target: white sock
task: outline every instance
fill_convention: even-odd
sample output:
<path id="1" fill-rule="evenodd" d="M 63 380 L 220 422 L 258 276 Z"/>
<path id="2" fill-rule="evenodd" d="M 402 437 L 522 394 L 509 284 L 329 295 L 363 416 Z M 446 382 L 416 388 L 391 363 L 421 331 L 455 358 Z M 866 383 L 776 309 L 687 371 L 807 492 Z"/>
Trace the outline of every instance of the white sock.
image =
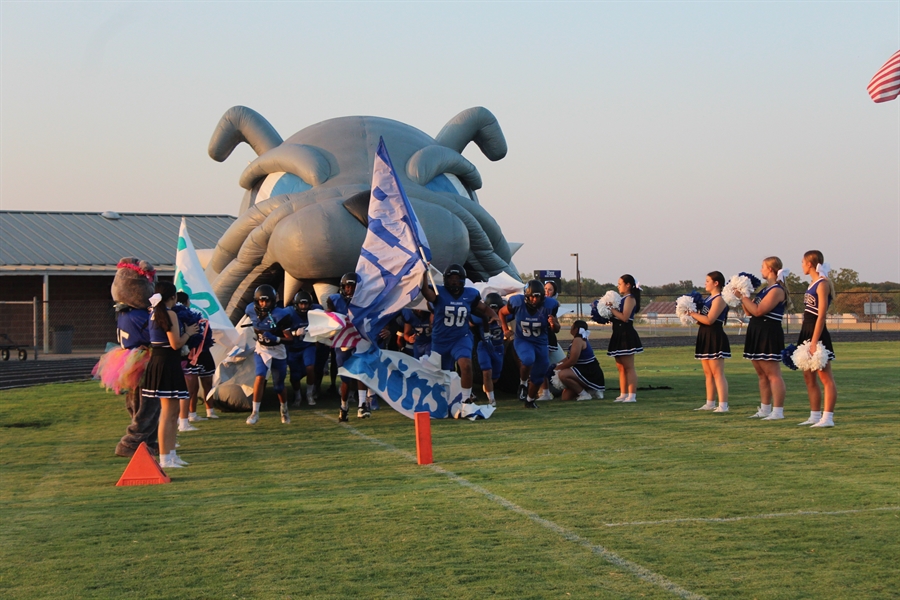
<path id="1" fill-rule="evenodd" d="M 468 399 L 472 394 L 472 388 L 462 388 L 462 394 L 464 399 Z"/>
<path id="2" fill-rule="evenodd" d="M 776 416 L 779 417 L 783 417 L 783 407 L 773 407 L 771 412 Z"/>
<path id="3" fill-rule="evenodd" d="M 627 399 L 636 401 L 636 393 L 632 393 L 627 395 Z"/>
<path id="4" fill-rule="evenodd" d="M 307 385 L 307 397 L 313 397 L 315 394 L 315 386 L 313 385 Z"/>
<path id="5" fill-rule="evenodd" d="M 527 385 L 527 379 L 520 379 L 520 385 Z"/>
<path id="6" fill-rule="evenodd" d="M 772 410 L 772 405 L 770 404 L 761 404 L 760 409 L 763 415 L 767 415 L 771 414 Z"/>
<path id="7" fill-rule="evenodd" d="M 821 419 L 823 415 L 822 411 L 810 411 L 810 420 L 817 422 Z"/>
<path id="8" fill-rule="evenodd" d="M 363 391 L 358 391 L 358 400 L 359 406 L 360 408 L 364 406 L 366 402 L 367 392 L 366 390 L 361 390 Z"/>
<path id="9" fill-rule="evenodd" d="M 261 402 L 254 402 L 256 401 L 252 402 L 252 412 L 255 413 L 259 413 L 261 404 Z"/>
<path id="10" fill-rule="evenodd" d="M 723 410 L 727 410 L 728 408 L 728 402 L 724 402 L 719 405 Z"/>
<path id="11" fill-rule="evenodd" d="M 346 411 L 348 410 L 348 401 L 346 400 L 342 400 L 341 403 L 341 410 Z"/>
<path id="12" fill-rule="evenodd" d="M 207 417 L 211 417 L 215 415 L 215 409 L 213 408 L 207 408 L 206 411 Z"/>
<path id="13" fill-rule="evenodd" d="M 833 422 L 833 412 L 823 412 L 822 415 L 821 420 L 827 422 Z"/>
<path id="14" fill-rule="evenodd" d="M 527 397 L 527 401 L 530 402 L 535 402 L 536 400 L 536 399 L 531 397 Z"/>
<path id="15" fill-rule="evenodd" d="M 189 424 L 189 418 L 178 418 L 179 426 L 188 426 Z"/>
<path id="16" fill-rule="evenodd" d="M 189 419 L 194 418 L 195 418 L 198 416 L 196 412 L 190 412 L 189 415 Z"/>
<path id="17" fill-rule="evenodd" d="M 706 402 L 706 406 L 708 407 L 712 407 L 715 406 L 715 401 L 713 400 L 707 400 Z"/>
<path id="18" fill-rule="evenodd" d="M 489 392 L 486 392 L 489 400 L 492 401 L 496 400 L 495 399 L 495 396 L 493 391 Z"/>

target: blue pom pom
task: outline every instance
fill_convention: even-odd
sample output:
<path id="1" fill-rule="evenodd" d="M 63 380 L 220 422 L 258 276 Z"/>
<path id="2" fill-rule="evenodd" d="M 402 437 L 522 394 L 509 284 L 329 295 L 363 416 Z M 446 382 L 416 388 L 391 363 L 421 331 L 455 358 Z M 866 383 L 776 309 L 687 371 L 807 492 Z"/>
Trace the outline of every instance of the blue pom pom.
<path id="1" fill-rule="evenodd" d="M 692 299 L 698 312 L 703 305 L 704 301 L 703 297 L 698 291 L 693 291 L 688 294 Z"/>
<path id="2" fill-rule="evenodd" d="M 750 273 L 746 272 L 740 272 L 738 275 L 747 277 L 750 280 L 753 287 L 757 288 L 761 285 L 762 281 L 756 276 Z"/>
<path id="3" fill-rule="evenodd" d="M 798 367 L 794 363 L 792 357 L 793 353 L 796 351 L 797 347 L 795 344 L 790 344 L 789 346 L 782 350 L 781 355 L 783 364 L 792 370 L 798 370 Z"/>

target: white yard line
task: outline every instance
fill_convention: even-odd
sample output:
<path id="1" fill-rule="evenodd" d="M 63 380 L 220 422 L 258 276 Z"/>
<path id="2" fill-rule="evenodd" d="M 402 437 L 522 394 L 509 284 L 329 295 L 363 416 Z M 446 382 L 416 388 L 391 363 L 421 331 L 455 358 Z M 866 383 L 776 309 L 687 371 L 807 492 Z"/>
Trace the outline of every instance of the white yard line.
<path id="1" fill-rule="evenodd" d="M 898 511 L 900 507 L 893 506 L 868 509 L 856 509 L 836 511 L 802 511 L 753 515 L 719 518 L 681 518 L 653 521 L 643 521 L 612 523 L 604 523 L 606 527 L 643 526 L 693 522 L 710 523 L 726 523 L 744 520 L 761 519 L 769 519 L 802 516 L 823 516 L 840 515 L 884 511 Z"/>
<path id="2" fill-rule="evenodd" d="M 638 564 L 623 558 L 607 549 L 536 514 L 478 485 L 474 484 L 460 476 L 439 466 L 433 464 L 424 466 L 436 473 L 443 475 L 458 484 L 482 495 L 493 502 L 511 511 L 526 517 L 533 522 L 557 534 L 567 541 L 573 542 L 589 550 L 611 564 L 634 575 L 639 579 L 657 586 L 679 597 L 692 600 L 704 600 L 703 596 L 684 589 L 661 575 L 653 572 Z M 352 434 L 412 462 L 417 462 L 416 456 L 381 440 L 363 433 L 350 425 L 342 424 L 344 428 Z M 327 415 L 322 411 L 315 411 L 316 416 L 336 422 L 335 418 Z"/>

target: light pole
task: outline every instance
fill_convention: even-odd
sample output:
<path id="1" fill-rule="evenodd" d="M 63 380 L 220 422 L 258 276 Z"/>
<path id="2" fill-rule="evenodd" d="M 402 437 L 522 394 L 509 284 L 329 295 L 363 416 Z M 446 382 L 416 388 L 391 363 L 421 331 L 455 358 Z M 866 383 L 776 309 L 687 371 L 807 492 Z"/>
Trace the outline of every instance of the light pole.
<path id="1" fill-rule="evenodd" d="M 576 257 L 576 271 L 577 293 L 577 308 L 578 314 L 576 318 L 581 318 L 583 314 L 582 307 L 582 293 L 580 273 L 579 258 L 579 253 L 573 253 L 569 255 Z"/>

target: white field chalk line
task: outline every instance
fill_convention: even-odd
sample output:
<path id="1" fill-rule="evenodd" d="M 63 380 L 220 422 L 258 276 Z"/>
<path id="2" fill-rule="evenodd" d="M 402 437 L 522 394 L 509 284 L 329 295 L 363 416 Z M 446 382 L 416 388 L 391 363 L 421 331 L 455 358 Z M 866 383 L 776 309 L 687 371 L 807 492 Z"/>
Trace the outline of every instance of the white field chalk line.
<path id="1" fill-rule="evenodd" d="M 858 509 L 835 511 L 802 511 L 754 515 L 730 517 L 726 518 L 681 518 L 653 521 L 624 522 L 620 523 L 604 523 L 606 527 L 642 526 L 649 525 L 657 525 L 692 522 L 717 523 L 726 523 L 744 520 L 759 519 L 770 519 L 786 517 L 803 516 L 822 516 L 851 514 L 868 512 L 887 511 L 895 511 L 900 510 L 900 507 L 880 507 L 869 509 Z"/>
<path id="2" fill-rule="evenodd" d="M 703 596 L 684 589 L 664 577 L 622 557 L 536 514 L 521 507 L 516 504 L 441 467 L 432 464 L 425 466 L 434 472 L 445 476 L 456 483 L 480 494 L 495 503 L 511 511 L 524 516 L 533 522 L 559 535 L 564 539 L 581 545 L 611 564 L 631 573 L 642 580 L 655 585 L 679 597 L 691 600 L 706 600 Z M 411 461 L 417 462 L 416 456 L 381 440 L 363 433 L 351 426 L 343 424 L 344 428 L 354 435 Z M 317 416 L 336 422 L 338 420 L 320 411 L 314 411 Z"/>

